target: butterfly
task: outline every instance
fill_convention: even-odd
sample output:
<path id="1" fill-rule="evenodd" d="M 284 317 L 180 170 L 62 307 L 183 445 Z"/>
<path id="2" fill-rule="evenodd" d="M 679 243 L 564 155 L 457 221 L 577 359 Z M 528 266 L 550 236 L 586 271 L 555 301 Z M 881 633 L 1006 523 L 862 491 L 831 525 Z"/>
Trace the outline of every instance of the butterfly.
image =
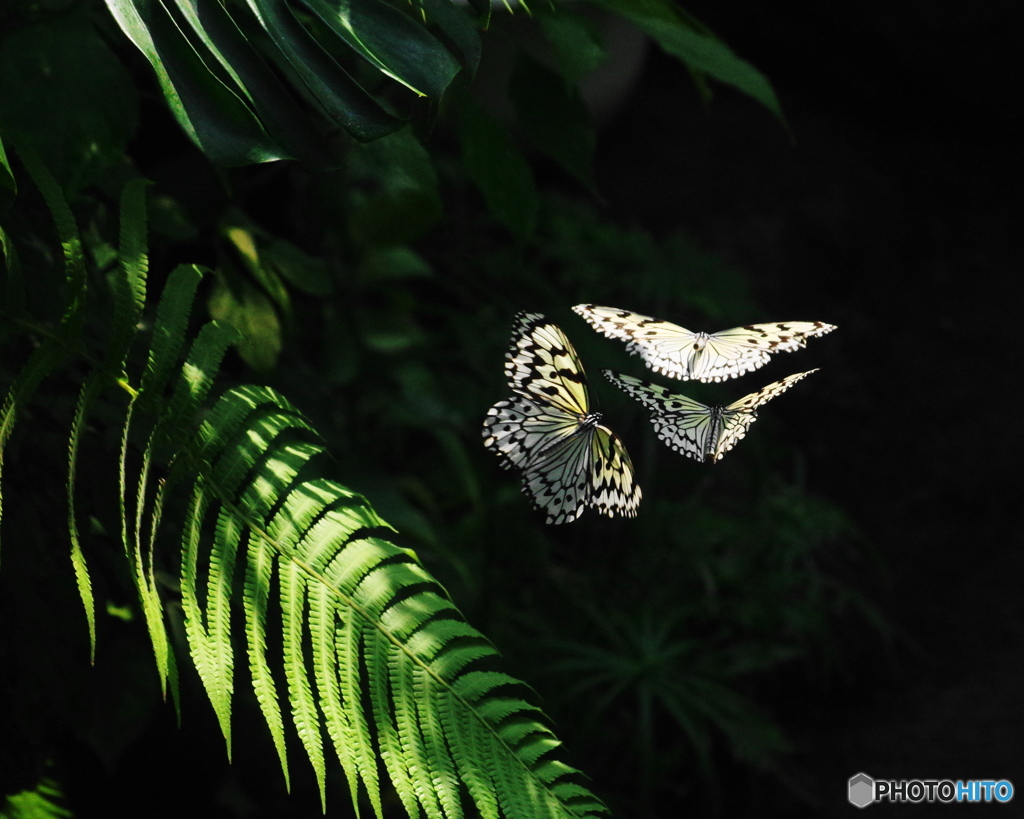
<path id="1" fill-rule="evenodd" d="M 635 516 L 642 495 L 629 457 L 618 435 L 601 423 L 601 414 L 591 411 L 586 377 L 575 350 L 560 328 L 540 314 L 521 312 L 516 315 L 511 347 L 506 356 L 505 373 L 514 395 L 491 406 L 483 423 L 484 445 L 498 455 L 504 468 L 519 468 L 523 477 L 523 490 L 535 507 L 547 513 L 546 523 L 559 524 L 574 521 L 587 505 L 608 516 Z"/>
<path id="2" fill-rule="evenodd" d="M 603 374 L 617 387 L 635 399 L 652 412 L 652 423 L 659 438 L 674 450 L 699 461 L 719 459 L 742 439 L 757 416 L 757 408 L 774 398 L 817 369 L 790 375 L 738 400 L 726 406 L 709 406 L 683 395 L 672 393 L 665 387 L 605 369 Z"/>
<path id="3" fill-rule="evenodd" d="M 648 367 L 661 374 L 682 380 L 721 381 L 736 377 L 759 368 L 768 362 L 772 353 L 795 350 L 804 346 L 808 338 L 823 335 L 834 330 L 836 326 L 820 322 L 784 322 L 746 325 L 711 334 L 691 331 L 672 323 L 617 308 L 583 304 L 571 308 L 605 336 L 626 342 L 628 351 L 643 358 Z"/>

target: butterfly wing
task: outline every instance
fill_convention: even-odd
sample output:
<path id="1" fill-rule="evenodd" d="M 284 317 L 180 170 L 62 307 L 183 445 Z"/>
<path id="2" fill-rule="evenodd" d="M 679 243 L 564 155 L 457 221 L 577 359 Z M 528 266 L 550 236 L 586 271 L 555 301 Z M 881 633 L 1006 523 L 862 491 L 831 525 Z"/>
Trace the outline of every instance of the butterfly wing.
<path id="1" fill-rule="evenodd" d="M 505 374 L 514 392 L 535 401 L 554 406 L 566 412 L 583 415 L 589 412 L 589 400 L 586 377 L 575 350 L 560 328 L 540 314 L 521 312 L 515 318 L 512 345 L 506 356 Z"/>
<path id="2" fill-rule="evenodd" d="M 666 321 L 616 308 L 585 304 L 574 306 L 574 310 L 605 336 L 627 342 L 627 351 L 641 357 L 650 368 L 659 373 L 682 380 L 721 381 L 733 378 L 762 367 L 775 352 L 792 351 L 804 346 L 808 338 L 823 335 L 836 327 L 822 322 L 786 322 L 745 325 L 713 334 L 697 333 Z"/>
<path id="3" fill-rule="evenodd" d="M 507 469 L 514 467 L 524 469 L 539 458 L 543 452 L 561 440 L 572 437 L 579 427 L 578 417 L 556 408 L 537 403 L 520 395 L 514 395 L 509 398 L 498 402 L 489 409 L 483 425 L 484 446 L 498 454 L 502 466 Z"/>
<path id="4" fill-rule="evenodd" d="M 601 514 L 611 517 L 618 514 L 627 517 L 635 517 L 641 498 L 641 491 L 635 479 L 635 473 L 626 449 L 616 434 L 602 424 L 594 428 L 591 440 L 590 485 L 588 503 Z"/>
<path id="5" fill-rule="evenodd" d="M 609 338 L 626 342 L 628 353 L 639 355 L 651 369 L 662 374 L 685 380 L 694 377 L 691 373 L 691 361 L 695 344 L 702 345 L 701 336 L 677 325 L 648 316 L 617 308 L 586 304 L 580 304 L 571 308 L 596 330 Z"/>
<path id="6" fill-rule="evenodd" d="M 700 373 L 698 379 L 704 381 L 722 381 L 753 371 L 765 365 L 774 353 L 794 351 L 805 346 L 808 338 L 824 335 L 836 327 L 822 322 L 780 322 L 747 325 L 718 332 L 710 335 L 704 348 L 694 356 L 701 360 L 693 365 L 694 372 Z"/>
<path id="7" fill-rule="evenodd" d="M 588 504 L 604 515 L 635 516 L 641 495 L 629 457 L 619 438 L 609 429 L 598 423 L 599 415 L 590 412 L 585 375 L 573 347 L 559 328 L 538 314 L 521 313 L 516 318 L 512 346 L 506 358 L 506 375 L 515 394 L 491 407 L 484 422 L 484 445 L 498 455 L 504 468 L 519 467 L 523 477 L 523 490 L 535 507 L 545 512 L 547 523 L 558 524 L 574 521 Z"/>
<path id="8" fill-rule="evenodd" d="M 715 451 L 721 429 L 721 408 L 710 407 L 689 397 L 674 393 L 663 386 L 605 369 L 603 374 L 616 386 L 652 412 L 651 420 L 657 436 L 672 449 L 701 462 Z"/>
<path id="9" fill-rule="evenodd" d="M 535 507 L 546 513 L 548 523 L 561 523 L 573 521 L 582 512 L 588 493 L 589 440 L 591 430 L 581 428 L 578 417 L 557 408 L 536 403 L 520 395 L 515 395 L 491 407 L 484 422 L 484 445 L 498 454 L 504 468 L 520 468 L 523 476 L 523 491 Z"/>
<path id="10" fill-rule="evenodd" d="M 712 459 L 716 460 L 732 448 L 742 439 L 757 416 L 756 409 L 787 390 L 796 383 L 817 370 L 812 370 L 794 374 L 770 384 L 755 392 L 744 397 L 722 409 L 723 429 Z"/>
<path id="11" fill-rule="evenodd" d="M 628 454 L 621 442 L 610 429 L 594 422 L 581 426 L 573 419 L 571 427 L 558 414 L 518 396 L 494 404 L 485 421 L 485 445 L 498 453 L 504 467 L 520 467 L 523 478 L 523 490 L 534 506 L 545 513 L 547 524 L 560 524 L 574 521 L 588 504 L 604 515 L 635 516 L 641 495 Z"/>

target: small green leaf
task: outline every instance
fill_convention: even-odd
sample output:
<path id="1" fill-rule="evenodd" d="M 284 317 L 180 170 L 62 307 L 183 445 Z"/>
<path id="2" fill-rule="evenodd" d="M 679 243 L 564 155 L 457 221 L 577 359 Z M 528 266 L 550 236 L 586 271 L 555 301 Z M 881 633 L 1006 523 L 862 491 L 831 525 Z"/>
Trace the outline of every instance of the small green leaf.
<path id="1" fill-rule="evenodd" d="M 125 358 L 135 334 L 144 307 L 148 269 L 146 186 L 150 183 L 143 179 L 135 179 L 128 183 L 122 191 L 120 236 L 118 257 L 119 265 L 111 272 L 111 287 L 113 294 L 113 308 L 109 317 L 111 334 L 105 359 L 105 366 L 110 372 L 119 373 L 123 371 Z"/>
<path id="2" fill-rule="evenodd" d="M 527 136 L 534 145 L 557 162 L 593 192 L 595 188 L 592 170 L 595 135 L 588 123 L 587 110 L 575 87 L 568 84 L 564 78 L 539 63 L 524 52 L 520 56 L 509 84 L 509 93 L 515 107 L 518 121 Z"/>
<path id="3" fill-rule="evenodd" d="M 222 232 L 234 247 L 240 260 L 251 277 L 272 300 L 285 317 L 291 316 L 291 300 L 287 289 L 275 269 L 266 265 L 263 257 L 259 233 L 256 229 L 237 225 L 227 225 Z"/>
<path id="4" fill-rule="evenodd" d="M 153 328 L 151 344 L 146 367 L 141 378 L 139 392 L 149 392 L 155 401 L 162 392 L 185 340 L 189 317 L 198 284 L 204 274 L 203 270 L 194 265 L 179 265 L 171 273 L 161 295 Z"/>
<path id="5" fill-rule="evenodd" d="M 262 254 L 263 262 L 274 269 L 284 279 L 297 289 L 310 295 L 323 296 L 330 295 L 333 291 L 333 283 L 327 265 L 323 260 L 310 255 L 283 239 L 276 238 L 269 241 Z"/>
<path id="6" fill-rule="evenodd" d="M 353 147 L 349 157 L 351 175 L 359 183 L 353 193 L 354 203 L 350 229 L 357 241 L 365 245 L 394 245 L 413 241 L 426 233 L 440 218 L 442 211 L 435 170 L 429 155 L 408 127 L 371 143 Z"/>
<path id="7" fill-rule="evenodd" d="M 238 280 L 230 288 L 220 275 L 209 300 L 209 309 L 212 317 L 234 327 L 244 338 L 236 345 L 240 356 L 254 369 L 265 372 L 274 369 L 282 345 L 280 321 L 271 301 L 263 292 L 247 281 Z"/>
<path id="8" fill-rule="evenodd" d="M 545 37 L 554 49 L 556 59 L 563 74 L 569 82 L 576 83 L 598 68 L 606 58 L 607 54 L 596 32 L 596 26 L 590 18 L 578 13 L 563 5 L 556 7 L 539 9 L 535 17 Z"/>
<path id="9" fill-rule="evenodd" d="M 460 94 L 458 106 L 458 132 L 467 173 L 481 192 L 488 206 L 497 219 L 507 226 L 516 238 L 522 241 L 529 237 L 536 225 L 539 207 L 539 200 L 535 181 L 528 163 L 513 142 L 507 130 L 467 94 Z"/>
<path id="10" fill-rule="evenodd" d="M 732 85 L 750 96 L 771 110 L 780 120 L 784 120 L 780 105 L 771 84 L 756 68 L 733 53 L 727 45 L 706 31 L 702 31 L 680 17 L 677 9 L 665 0 L 651 0 L 641 6 L 630 0 L 597 0 L 600 5 L 631 21 L 657 41 L 666 52 L 680 59 L 695 71 L 703 72 L 720 81 Z"/>
<path id="11" fill-rule="evenodd" d="M 368 283 L 375 283 L 417 278 L 427 278 L 433 274 L 429 263 L 421 256 L 406 245 L 372 248 L 361 258 L 358 269 L 361 281 Z"/>

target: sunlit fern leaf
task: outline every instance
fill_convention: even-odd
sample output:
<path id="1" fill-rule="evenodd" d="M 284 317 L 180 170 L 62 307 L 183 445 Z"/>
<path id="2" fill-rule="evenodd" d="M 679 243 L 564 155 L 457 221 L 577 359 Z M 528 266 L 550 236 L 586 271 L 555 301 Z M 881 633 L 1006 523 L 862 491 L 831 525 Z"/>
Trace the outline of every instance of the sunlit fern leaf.
<path id="1" fill-rule="evenodd" d="M 121 466 L 121 531 L 124 548 L 132 566 L 134 579 L 153 647 L 161 684 L 166 687 L 173 662 L 163 620 L 162 604 L 157 586 L 153 560 L 154 544 L 161 520 L 161 498 L 166 484 L 150 479 L 153 464 L 174 460 L 174 452 L 183 444 L 196 411 L 212 385 L 227 347 L 239 337 L 232 328 L 211 321 L 203 326 L 190 347 L 169 401 L 162 400 L 163 388 L 187 339 L 187 321 L 202 272 L 194 266 L 178 266 L 170 276 L 159 303 L 147 363 L 138 390 L 129 405 L 122 437 Z M 133 471 L 130 430 L 136 417 L 135 408 L 140 399 L 157 417 L 150 423 L 146 444 Z M 133 495 L 135 506 L 129 507 L 126 500 Z M 135 492 L 129 493 L 129 484 L 133 479 Z"/>
<path id="2" fill-rule="evenodd" d="M 67 491 L 69 537 L 71 546 L 71 560 L 80 597 L 86 617 L 90 648 L 90 662 L 95 660 L 96 641 L 95 606 L 92 584 L 85 555 L 81 547 L 75 507 L 77 466 L 80 437 L 87 413 L 101 386 L 105 374 L 94 371 L 87 379 L 81 390 L 72 421 L 69 443 Z"/>
<path id="3" fill-rule="evenodd" d="M 123 376 L 128 349 L 135 334 L 144 303 L 147 264 L 146 235 L 145 180 L 134 180 L 125 186 L 122 196 L 120 215 L 121 222 L 120 269 L 112 278 L 113 304 L 112 324 L 113 328 L 102 366 L 91 373 L 82 388 L 72 421 L 69 446 L 67 492 L 68 504 L 68 521 L 72 563 L 80 596 L 86 616 L 90 642 L 90 658 L 94 660 L 96 645 L 95 609 L 91 580 L 79 536 L 75 506 L 77 467 L 81 431 L 92 404 L 108 380 Z"/>
<path id="4" fill-rule="evenodd" d="M 215 540 L 211 551 L 205 598 L 205 608 L 201 605 L 198 591 L 199 553 L 204 515 L 208 501 L 197 481 L 185 518 L 181 562 L 181 590 L 186 632 L 192 651 L 193 662 L 213 705 L 225 738 L 229 759 L 231 754 L 230 704 L 234 689 L 233 682 L 234 661 L 231 640 L 231 603 L 230 594 L 238 545 L 243 532 L 241 521 L 227 510 L 222 510 L 217 519 Z"/>
<path id="5" fill-rule="evenodd" d="M 157 308 L 156 317 L 154 321 L 147 363 L 140 382 L 140 391 L 155 396 L 161 395 L 172 370 L 179 361 L 180 352 L 186 342 L 186 331 L 197 287 L 203 276 L 203 270 L 197 266 L 183 264 L 175 268 L 169 276 Z"/>
<path id="6" fill-rule="evenodd" d="M 16 139 L 22 160 L 42 193 L 52 216 L 64 251 L 65 276 L 68 286 L 66 309 L 56 332 L 48 335 L 15 379 L 0 410 L 0 471 L 2 467 L 4 446 L 12 430 L 19 405 L 26 402 L 38 383 L 67 356 L 81 327 L 87 281 L 80 234 L 59 185 L 30 146 Z M 106 376 L 102 371 L 94 371 L 87 378 L 80 391 L 71 427 L 68 450 L 68 477 L 67 486 L 70 556 L 78 590 L 86 616 L 90 647 L 90 658 L 94 658 L 96 641 L 95 610 L 91 581 L 85 556 L 81 548 L 75 513 L 74 496 L 79 437 L 85 417 Z M 6 304 L 6 310 L 24 308 L 24 284 L 12 245 L 6 254 L 8 261 L 8 293 L 14 297 Z"/>
<path id="7" fill-rule="evenodd" d="M 296 561 L 281 561 L 279 579 L 280 600 L 283 638 L 282 653 L 289 700 L 292 707 L 292 718 L 300 740 L 313 767 L 320 790 L 321 809 L 326 814 L 326 794 L 325 789 L 326 769 L 320 720 L 307 668 L 310 663 L 304 643 L 304 635 L 307 618 L 306 587 L 302 574 L 304 567 Z"/>
<path id="8" fill-rule="evenodd" d="M 211 321 L 202 326 L 190 348 L 171 398 L 166 404 L 152 435 L 156 454 L 165 454 L 161 450 L 177 451 L 190 431 L 196 413 L 212 387 L 227 349 L 240 339 L 238 332 L 228 324 Z"/>
<path id="9" fill-rule="evenodd" d="M 376 813 L 382 809 L 376 762 L 380 759 L 406 812 L 441 819 L 465 815 L 467 795 L 483 816 L 582 816 L 603 814 L 604 806 L 574 779 L 574 771 L 550 758 L 558 743 L 517 680 L 478 665 L 495 657 L 494 647 L 466 623 L 436 581 L 406 552 L 383 538 L 389 528 L 359 496 L 326 479 L 301 480 L 308 461 L 322 451 L 293 407 L 267 388 L 244 387 L 225 393 L 207 416 L 188 452 L 199 473 L 193 505 L 210 504 L 204 515 L 237 515 L 247 530 L 236 557 L 245 563 L 245 582 L 238 603 L 246 614 L 246 647 L 253 684 L 287 776 L 283 701 L 288 700 L 290 720 L 323 789 L 325 732 L 345 772 L 354 800 L 365 791 Z M 189 535 L 183 543 L 183 583 L 206 588 L 206 601 L 220 599 L 209 578 L 214 569 Z M 210 649 L 204 630 L 192 624 L 186 629 L 196 661 L 208 661 Z M 186 619 L 209 622 L 209 612 L 191 590 L 183 599 Z M 281 656 L 271 656 L 269 633 L 282 629 Z M 212 701 L 217 709 L 226 709 L 223 684 Z M 237 538 L 221 524 L 212 537 Z"/>
<path id="10" fill-rule="evenodd" d="M 71 819 L 75 814 L 63 804 L 66 800 L 63 792 L 56 781 L 48 776 L 42 776 L 31 788 L 8 795 L 0 802 L 0 816 L 4 819 Z"/>
<path id="11" fill-rule="evenodd" d="M 110 283 L 113 299 L 112 328 L 103 366 L 112 374 L 120 375 L 123 371 L 129 346 L 137 333 L 137 329 L 145 304 L 146 284 L 148 272 L 146 188 L 150 183 L 143 179 L 136 179 L 126 184 L 121 197 L 118 269 L 111 274 Z"/>
<path id="12" fill-rule="evenodd" d="M 220 723 L 230 754 L 234 675 L 244 663 L 288 783 L 287 740 L 299 739 L 324 795 L 327 769 L 325 736 L 344 769 L 354 808 L 366 797 L 377 818 L 384 815 L 382 768 L 410 816 L 511 818 L 601 816 L 608 812 L 575 778 L 575 771 L 554 759 L 558 743 L 522 683 L 491 668 L 498 653 L 482 635 L 466 623 L 445 592 L 409 551 L 389 541 L 391 529 L 361 496 L 317 475 L 327 459 L 314 431 L 297 410 L 268 387 L 240 387 L 223 394 L 208 412 L 200 412 L 233 331 L 210 322 L 194 335 L 187 325 L 201 271 L 184 266 L 172 273 L 158 306 L 147 362 L 140 378 L 114 376 L 130 395 L 122 430 L 118 480 L 121 536 L 163 688 L 175 695 L 176 661 L 165 623 L 166 582 L 156 582 L 166 559 L 161 538 L 174 522 L 163 517 L 173 492 L 186 495 L 180 535 L 180 594 L 190 655 Z M 50 371 L 42 367 L 19 376 L 22 387 Z M 84 427 L 84 410 L 73 419 L 72 445 Z"/>

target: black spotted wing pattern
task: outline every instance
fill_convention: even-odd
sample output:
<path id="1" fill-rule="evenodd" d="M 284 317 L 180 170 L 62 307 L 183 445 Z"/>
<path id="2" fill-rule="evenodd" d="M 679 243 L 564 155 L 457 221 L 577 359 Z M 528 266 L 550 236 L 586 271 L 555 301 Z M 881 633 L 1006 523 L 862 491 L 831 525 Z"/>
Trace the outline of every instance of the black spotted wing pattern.
<path id="1" fill-rule="evenodd" d="M 743 438 L 757 417 L 756 410 L 816 370 L 793 374 L 773 383 L 726 406 L 710 406 L 683 395 L 672 392 L 664 386 L 607 370 L 602 371 L 610 382 L 650 410 L 652 424 L 659 438 L 674 450 L 699 461 L 717 461 Z"/>
<path id="2" fill-rule="evenodd" d="M 822 322 L 781 322 L 744 325 L 711 334 L 692 331 L 675 324 L 623 309 L 589 304 L 580 304 L 572 308 L 595 329 L 607 337 L 625 342 L 630 353 L 640 356 L 648 367 L 661 374 L 681 380 L 695 380 L 706 382 L 728 380 L 764 366 L 774 353 L 793 351 L 805 346 L 807 339 L 831 332 L 836 326 Z"/>
<path id="3" fill-rule="evenodd" d="M 635 516 L 641 496 L 629 457 L 617 435 L 600 422 L 600 414 L 591 412 L 586 378 L 576 352 L 560 328 L 538 313 L 521 313 L 516 316 L 511 347 L 506 357 L 505 373 L 514 395 L 491 406 L 483 425 L 484 445 L 497 454 L 503 467 L 521 470 L 524 492 L 537 509 L 544 511 L 548 523 L 559 524 L 574 521 L 588 505 L 604 515 Z"/>

